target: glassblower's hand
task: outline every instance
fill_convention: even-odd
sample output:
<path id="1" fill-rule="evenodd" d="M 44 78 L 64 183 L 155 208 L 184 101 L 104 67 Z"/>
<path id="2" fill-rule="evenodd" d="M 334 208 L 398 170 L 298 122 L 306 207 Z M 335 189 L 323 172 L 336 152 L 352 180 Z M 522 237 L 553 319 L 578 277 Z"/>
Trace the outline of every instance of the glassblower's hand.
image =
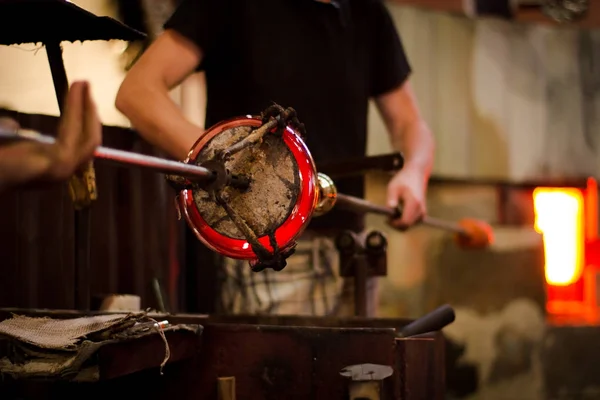
<path id="1" fill-rule="evenodd" d="M 387 205 L 392 208 L 401 207 L 402 213 L 400 217 L 389 221 L 390 225 L 398 229 L 406 229 L 418 222 L 426 215 L 426 196 L 427 180 L 424 173 L 416 168 L 407 167 L 398 172 L 388 183 L 387 194 Z"/>
<path id="2" fill-rule="evenodd" d="M 0 147 L 0 190 L 40 182 L 53 182 L 66 180 L 83 164 L 93 158 L 94 151 L 101 143 L 102 126 L 98 116 L 95 104 L 92 98 L 88 82 L 82 81 L 72 83 L 68 93 L 65 106 L 65 111 L 60 120 L 57 137 L 55 143 L 49 144 L 34 142 L 21 142 Z M 0 126 L 6 129 L 18 130 L 19 126 L 14 120 L 0 119 Z"/>

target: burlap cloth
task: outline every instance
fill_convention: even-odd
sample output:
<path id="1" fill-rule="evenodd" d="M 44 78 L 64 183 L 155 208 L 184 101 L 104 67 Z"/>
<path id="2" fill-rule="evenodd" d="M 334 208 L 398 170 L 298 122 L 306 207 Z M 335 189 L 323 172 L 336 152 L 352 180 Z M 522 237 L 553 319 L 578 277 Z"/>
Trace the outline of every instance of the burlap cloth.
<path id="1" fill-rule="evenodd" d="M 37 318 L 15 315 L 11 318 L 0 322 L 0 338 L 8 341 L 8 355 L 0 359 L 0 374 L 7 374 L 16 379 L 27 379 L 38 378 L 83 381 L 93 381 L 98 379 L 98 369 L 92 356 L 103 346 L 120 341 L 131 340 L 149 335 L 161 335 L 165 343 L 165 356 L 161 368 L 167 362 L 169 355 L 169 345 L 164 335 L 165 331 L 185 329 L 199 333 L 201 326 L 178 325 L 162 329 L 156 326 L 156 322 L 143 313 L 135 313 L 102 315 L 68 319 L 54 319 L 46 317 Z"/>

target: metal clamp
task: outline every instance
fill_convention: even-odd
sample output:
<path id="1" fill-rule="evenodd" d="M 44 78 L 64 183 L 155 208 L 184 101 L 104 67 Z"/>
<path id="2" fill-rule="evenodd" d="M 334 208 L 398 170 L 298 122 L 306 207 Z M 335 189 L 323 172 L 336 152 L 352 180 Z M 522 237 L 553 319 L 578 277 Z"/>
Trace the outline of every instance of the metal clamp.
<path id="1" fill-rule="evenodd" d="M 340 372 L 341 376 L 352 379 L 349 385 L 349 400 L 381 400 L 382 381 L 393 374 L 393 368 L 389 366 L 374 364 L 359 364 L 345 367 Z"/>
<path id="2" fill-rule="evenodd" d="M 383 233 L 377 231 L 373 231 L 368 234 L 364 238 L 351 231 L 343 231 L 337 237 L 335 243 L 339 253 L 340 265 L 340 276 L 345 277 L 354 277 L 355 297 L 355 316 L 367 317 L 367 281 L 368 277 L 377 276 L 387 276 L 387 240 Z"/>

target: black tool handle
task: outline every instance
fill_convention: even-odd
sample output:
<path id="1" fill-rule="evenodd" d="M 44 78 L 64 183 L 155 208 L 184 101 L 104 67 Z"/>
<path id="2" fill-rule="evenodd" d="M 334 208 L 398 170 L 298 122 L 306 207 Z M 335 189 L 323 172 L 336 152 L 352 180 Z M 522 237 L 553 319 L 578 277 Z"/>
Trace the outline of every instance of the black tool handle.
<path id="1" fill-rule="evenodd" d="M 438 331 L 444 328 L 455 320 L 455 313 L 453 309 L 450 305 L 447 304 L 440 307 L 402 328 L 398 335 L 398 336 L 403 338 L 418 335 L 429 332 Z"/>
<path id="2" fill-rule="evenodd" d="M 333 162 L 325 162 L 319 163 L 317 167 L 319 171 L 333 178 L 339 178 L 353 176 L 360 176 L 372 171 L 379 171 L 383 172 L 396 171 L 401 170 L 404 164 L 404 159 L 402 153 L 393 153 L 391 154 L 356 158 Z"/>

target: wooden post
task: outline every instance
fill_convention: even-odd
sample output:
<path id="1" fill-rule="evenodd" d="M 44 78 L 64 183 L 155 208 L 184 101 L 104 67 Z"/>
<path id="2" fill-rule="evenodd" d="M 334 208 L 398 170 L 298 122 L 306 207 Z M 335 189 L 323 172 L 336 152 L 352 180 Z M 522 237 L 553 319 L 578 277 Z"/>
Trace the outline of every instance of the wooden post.
<path id="1" fill-rule="evenodd" d="M 74 298 L 75 308 L 82 311 L 90 311 L 90 277 L 91 217 L 89 206 L 97 197 L 94 166 L 91 160 L 83 169 L 75 174 L 69 181 L 69 191 L 75 207 L 75 251 L 74 284 L 75 289 Z M 61 116 L 64 112 L 65 102 L 69 87 L 68 81 L 62 56 L 62 49 L 59 41 L 45 42 L 47 55 Z"/>
<path id="2" fill-rule="evenodd" d="M 218 377 L 218 396 L 219 400 L 236 400 L 236 396 L 235 377 Z"/>

